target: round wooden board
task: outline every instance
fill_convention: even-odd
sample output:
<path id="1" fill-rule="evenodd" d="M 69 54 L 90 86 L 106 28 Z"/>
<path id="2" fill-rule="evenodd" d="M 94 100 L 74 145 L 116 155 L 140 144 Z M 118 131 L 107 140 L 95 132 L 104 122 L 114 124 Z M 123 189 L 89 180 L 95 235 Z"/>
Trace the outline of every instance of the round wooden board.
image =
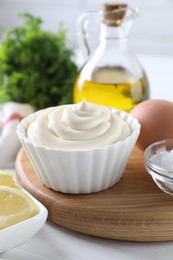
<path id="1" fill-rule="evenodd" d="M 160 190 L 146 171 L 143 164 L 143 153 L 135 148 L 131 156 L 124 175 L 120 181 L 112 187 L 106 190 L 96 193 L 84 195 L 73 195 L 56 192 L 43 185 L 36 173 L 26 154 L 22 148 L 17 156 L 16 165 L 16 176 L 18 183 L 39 200 L 48 210 L 48 218 L 55 223 L 72 230 L 86 234 L 101 237 L 121 240 L 136 241 L 164 241 L 173 240 L 173 198 Z"/>

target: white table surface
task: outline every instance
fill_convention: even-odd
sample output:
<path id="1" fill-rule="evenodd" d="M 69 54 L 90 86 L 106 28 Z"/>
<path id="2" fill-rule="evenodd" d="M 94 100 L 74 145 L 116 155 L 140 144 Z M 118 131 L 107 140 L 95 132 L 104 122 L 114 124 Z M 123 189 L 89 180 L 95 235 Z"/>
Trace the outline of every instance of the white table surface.
<path id="1" fill-rule="evenodd" d="M 173 241 L 165 242 L 134 242 L 120 241 L 98 238 L 84 235 L 66 229 L 47 221 L 40 231 L 32 238 L 19 246 L 0 254 L 0 259 L 13 260 L 74 260 L 115 260 L 113 259 L 122 260 L 164 260 L 173 260 Z M 164 99 L 173 101 L 173 57 L 152 57 L 140 56 L 140 59 L 148 75 L 151 87 L 151 98 Z"/>

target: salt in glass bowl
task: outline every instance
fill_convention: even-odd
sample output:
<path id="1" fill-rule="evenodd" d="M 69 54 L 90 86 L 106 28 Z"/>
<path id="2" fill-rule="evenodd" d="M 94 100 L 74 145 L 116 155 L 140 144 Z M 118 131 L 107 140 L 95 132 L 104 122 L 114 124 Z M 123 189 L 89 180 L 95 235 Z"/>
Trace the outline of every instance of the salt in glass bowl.
<path id="1" fill-rule="evenodd" d="M 144 161 L 145 167 L 148 172 L 152 177 L 154 181 L 161 190 L 170 195 L 173 195 L 173 139 L 166 139 L 168 140 L 164 140 L 156 142 L 152 144 L 145 150 L 144 155 Z"/>

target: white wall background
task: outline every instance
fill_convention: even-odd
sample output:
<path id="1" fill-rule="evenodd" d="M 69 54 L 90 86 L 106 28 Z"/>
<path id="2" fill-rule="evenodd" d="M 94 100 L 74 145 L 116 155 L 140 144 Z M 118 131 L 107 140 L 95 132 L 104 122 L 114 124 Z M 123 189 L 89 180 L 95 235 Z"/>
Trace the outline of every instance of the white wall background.
<path id="1" fill-rule="evenodd" d="M 130 43 L 133 49 L 136 53 L 150 55 L 162 55 L 173 56 L 173 0 L 159 0 L 155 1 L 147 0 L 129 0 L 125 1 L 131 5 L 136 5 L 140 8 L 141 12 L 139 16 L 135 21 L 130 34 Z M 0 0 L 0 32 L 1 34 L 4 27 L 10 27 L 19 24 L 20 20 L 16 17 L 19 12 L 29 12 L 42 18 L 44 21 L 43 27 L 48 30 L 55 31 L 57 30 L 59 21 L 63 21 L 68 31 L 68 38 L 76 42 L 76 22 L 79 15 L 88 10 L 99 10 L 102 4 L 106 0 L 33 0 Z"/>

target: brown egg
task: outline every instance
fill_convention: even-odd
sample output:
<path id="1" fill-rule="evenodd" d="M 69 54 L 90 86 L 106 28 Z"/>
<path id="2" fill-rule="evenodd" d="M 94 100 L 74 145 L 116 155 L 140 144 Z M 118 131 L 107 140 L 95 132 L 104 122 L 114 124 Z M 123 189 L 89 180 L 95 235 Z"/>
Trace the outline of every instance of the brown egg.
<path id="1" fill-rule="evenodd" d="M 164 100 L 152 100 L 152 99 L 143 102 L 139 104 L 134 108 L 132 109 L 130 113 L 139 120 L 139 121 L 141 125 L 141 131 L 138 139 L 137 144 L 140 149 L 144 150 L 151 144 L 155 142 L 160 140 L 173 138 L 173 102 L 168 101 Z"/>

